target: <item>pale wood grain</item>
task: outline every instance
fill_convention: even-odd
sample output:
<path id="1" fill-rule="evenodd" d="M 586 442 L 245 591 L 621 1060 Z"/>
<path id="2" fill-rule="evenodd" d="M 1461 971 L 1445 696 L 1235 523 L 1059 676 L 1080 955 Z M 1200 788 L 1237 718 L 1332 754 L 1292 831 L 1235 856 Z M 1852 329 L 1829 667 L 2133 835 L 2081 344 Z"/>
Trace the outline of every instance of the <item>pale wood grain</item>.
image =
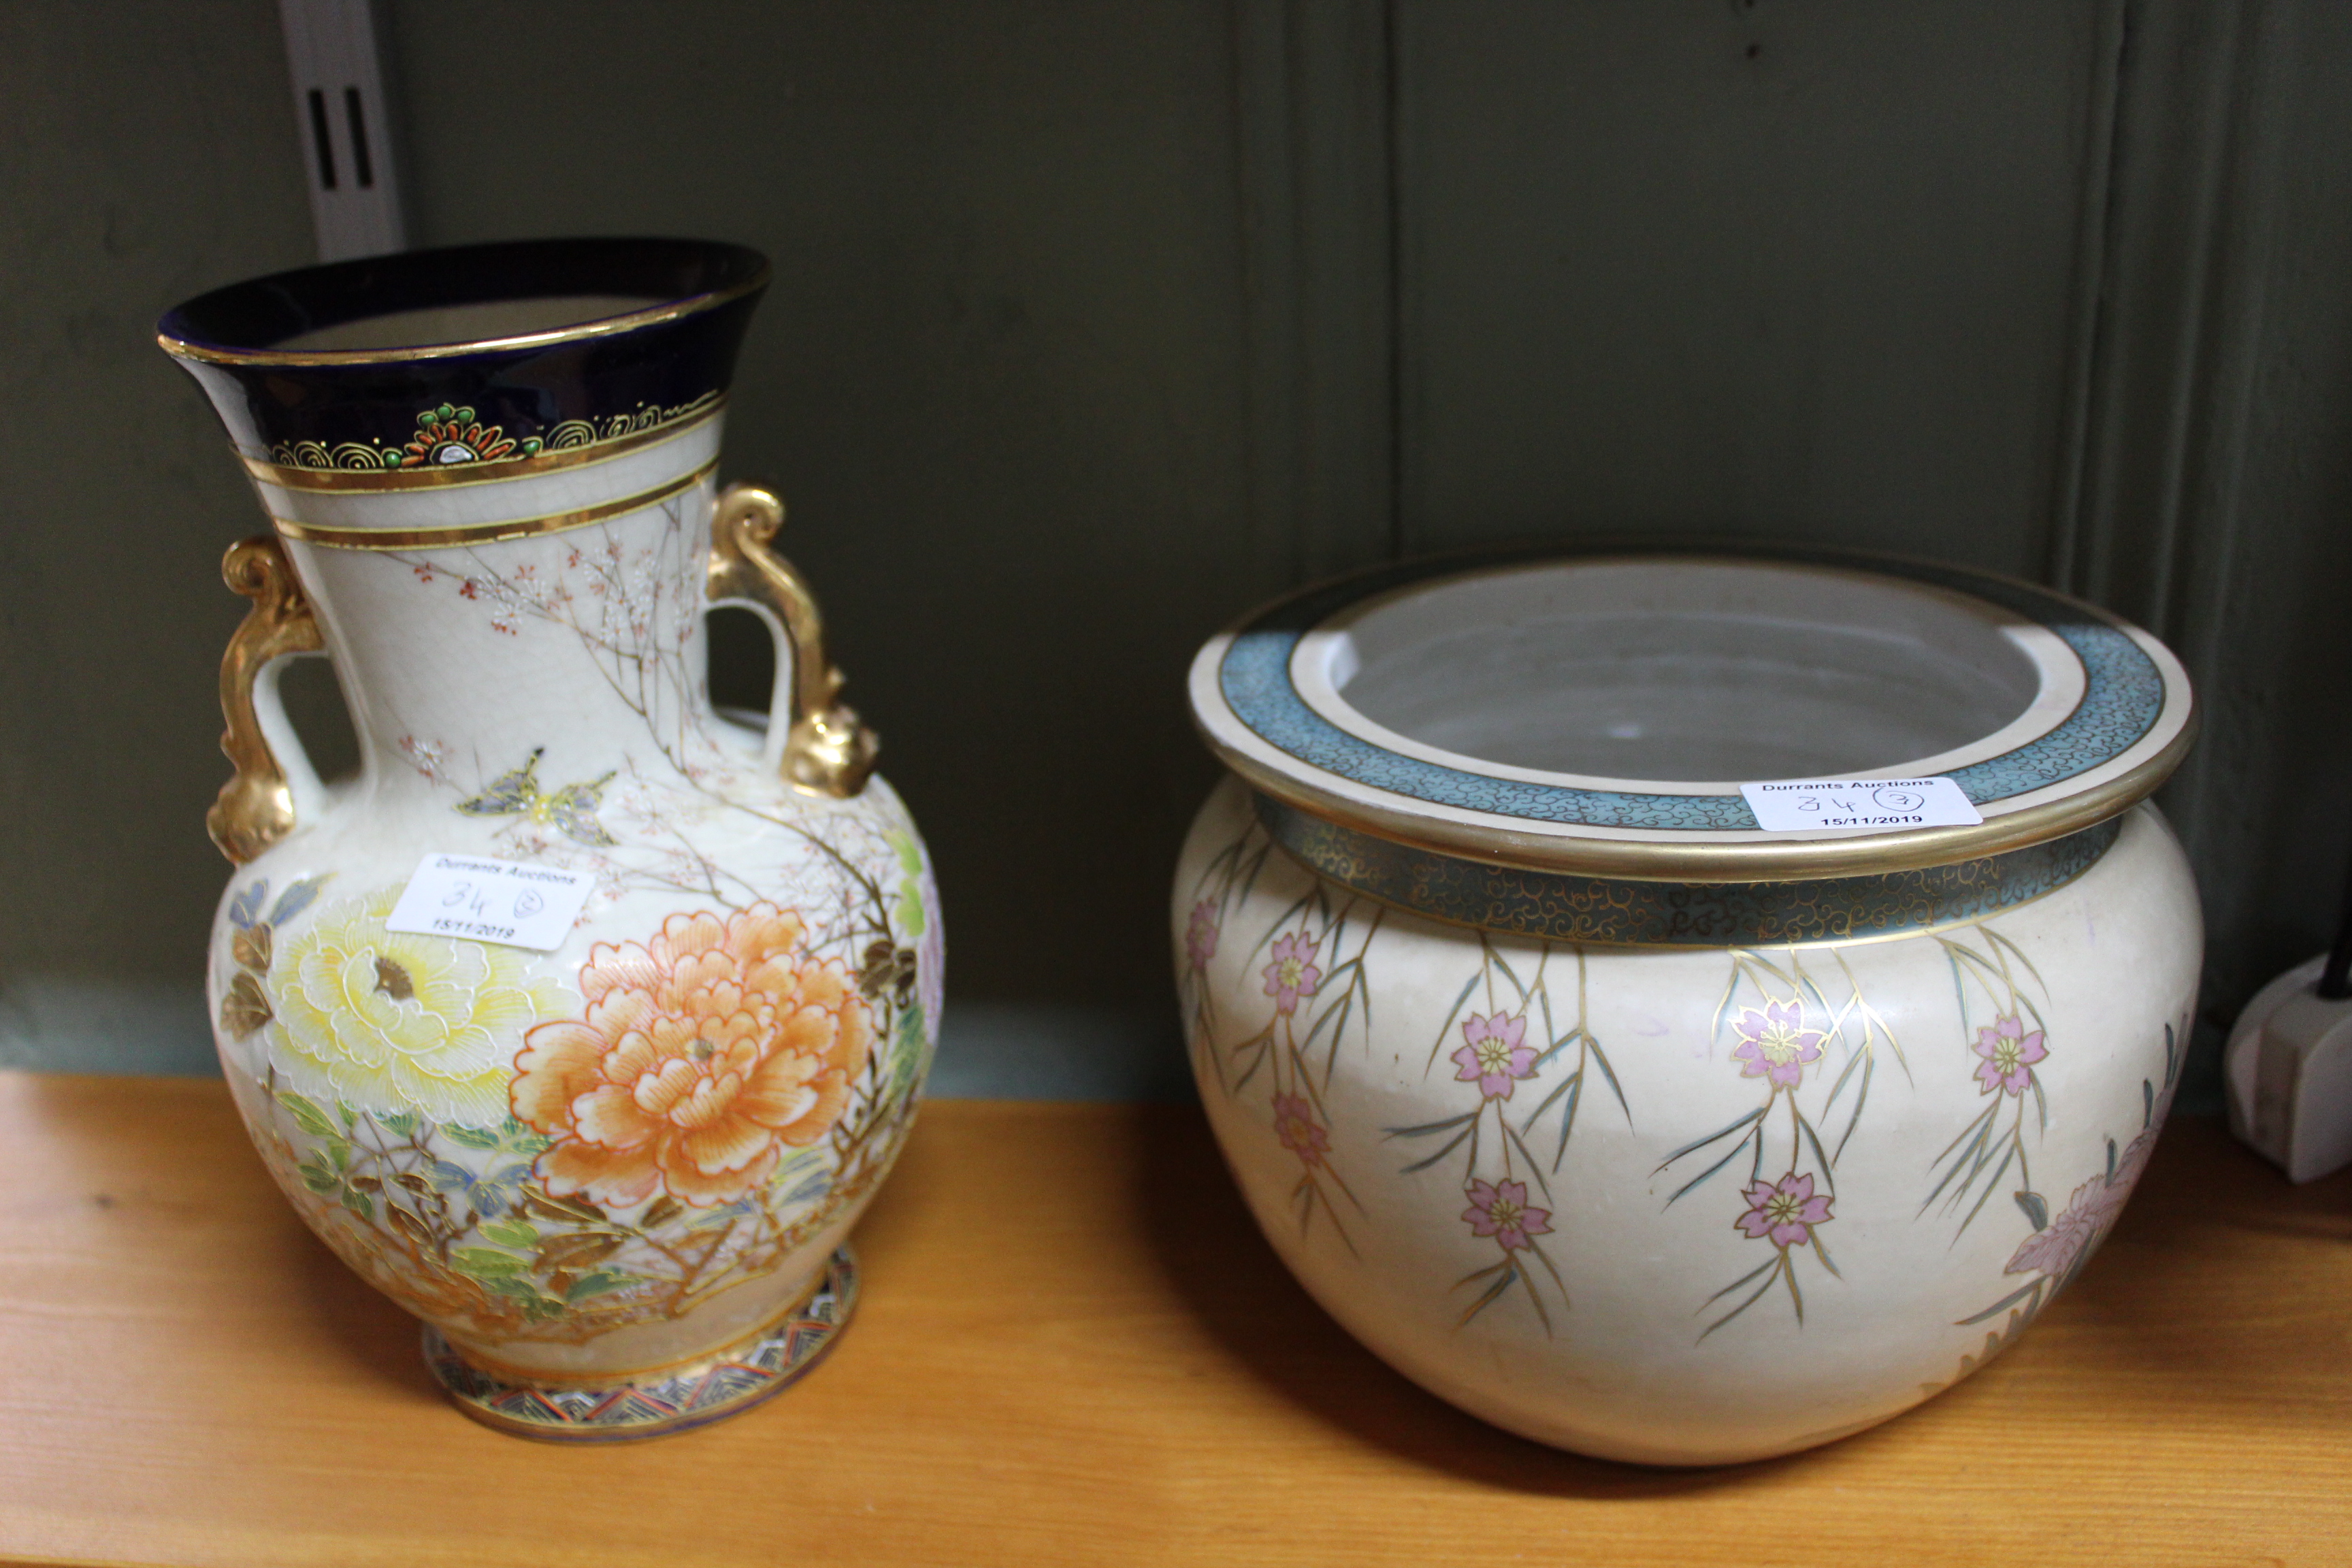
<path id="1" fill-rule="evenodd" d="M 2071 1295 L 1989 1373 L 1892 1425 L 1805 1457 L 1720 1471 L 1676 1474 L 1579 1460 L 1502 1436 L 1423 1394 L 1363 1352 L 1303 1297 L 1251 1228 L 1195 1115 L 1151 1108 L 964 1102 L 933 1105 L 860 1237 L 868 1293 L 836 1355 L 805 1384 L 743 1419 L 647 1445 L 571 1451 L 483 1431 L 444 1406 L 416 1356 L 415 1326 L 313 1244 L 262 1174 L 216 1082 L 0 1076 L 0 1138 L 14 1178 L 0 1192 L 0 1558 L 14 1562 L 267 1564 L 1280 1563 L 1604 1563 L 2344 1562 L 2352 1559 L 2352 1181 L 2294 1190 L 2205 1121 L 2174 1128 L 2116 1237 Z"/>

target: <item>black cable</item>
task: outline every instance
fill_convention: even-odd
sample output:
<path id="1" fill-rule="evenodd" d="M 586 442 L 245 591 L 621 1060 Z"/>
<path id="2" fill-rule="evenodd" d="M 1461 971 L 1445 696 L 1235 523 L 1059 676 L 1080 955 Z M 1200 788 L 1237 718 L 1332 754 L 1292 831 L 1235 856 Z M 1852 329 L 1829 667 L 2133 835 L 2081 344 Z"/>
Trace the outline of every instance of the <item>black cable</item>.
<path id="1" fill-rule="evenodd" d="M 2316 994 L 2323 999 L 2340 1000 L 2352 996 L 2352 868 L 2347 869 L 2343 908 L 2334 942 L 2316 986 Z"/>

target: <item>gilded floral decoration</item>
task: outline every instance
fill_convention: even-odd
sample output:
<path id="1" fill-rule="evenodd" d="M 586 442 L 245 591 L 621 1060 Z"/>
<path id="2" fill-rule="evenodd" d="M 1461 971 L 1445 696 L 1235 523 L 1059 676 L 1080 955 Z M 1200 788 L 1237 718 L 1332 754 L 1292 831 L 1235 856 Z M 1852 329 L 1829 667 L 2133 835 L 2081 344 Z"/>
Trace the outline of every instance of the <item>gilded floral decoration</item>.
<path id="1" fill-rule="evenodd" d="M 371 471 L 414 471 L 463 465 L 516 462 L 551 452 L 577 449 L 683 424 L 714 411 L 722 399 L 715 391 L 676 405 L 643 405 L 631 411 L 561 421 L 536 433 L 510 432 L 504 423 L 485 423 L 474 406 L 446 402 L 417 411 L 413 432 L 393 443 L 381 440 L 302 441 L 280 443 L 269 447 L 268 461 L 281 468 L 319 470 Z"/>

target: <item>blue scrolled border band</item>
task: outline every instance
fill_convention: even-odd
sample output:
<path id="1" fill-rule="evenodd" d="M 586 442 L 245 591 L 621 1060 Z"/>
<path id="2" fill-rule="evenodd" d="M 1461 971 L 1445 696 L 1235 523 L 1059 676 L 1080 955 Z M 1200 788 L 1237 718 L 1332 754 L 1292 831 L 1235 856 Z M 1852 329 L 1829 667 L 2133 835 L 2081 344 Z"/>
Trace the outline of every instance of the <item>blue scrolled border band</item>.
<path id="1" fill-rule="evenodd" d="M 1890 936 L 1979 919 L 2041 897 L 2089 870 L 2117 840 L 2120 816 L 2063 837 L 1990 857 L 1890 874 L 1800 881 L 1702 884 L 1621 880 L 1498 866 L 1419 849 L 1350 829 L 1254 793 L 1257 818 L 1276 844 L 1328 880 L 1439 921 L 1530 938 L 1575 942 L 1660 947 L 1769 946 Z"/>
<path id="2" fill-rule="evenodd" d="M 1756 830 L 1759 826 L 1742 796 L 1601 791 L 1489 776 L 1392 752 L 1339 729 L 1307 705 L 1290 679 L 1291 656 L 1306 632 L 1351 604 L 1418 580 L 1486 567 L 1573 559 L 1554 549 L 1404 563 L 1367 573 L 1286 601 L 1238 632 L 1219 664 L 1220 691 L 1234 716 L 1267 743 L 1313 768 L 1425 804 L 1561 825 L 1664 831 Z M 2022 584 L 1927 563 L 1862 561 L 1832 552 L 1779 550 L 1743 552 L 1759 561 L 1866 570 L 1968 594 L 2039 624 L 2064 641 L 2082 660 L 2087 683 L 2079 705 L 2060 725 L 2013 750 L 1949 774 L 1979 805 L 2025 794 L 2083 774 L 2122 755 L 2155 726 L 2166 696 L 2163 672 L 2136 640 L 2063 598 Z M 1722 549 L 1644 547 L 1641 553 L 1723 556 Z"/>

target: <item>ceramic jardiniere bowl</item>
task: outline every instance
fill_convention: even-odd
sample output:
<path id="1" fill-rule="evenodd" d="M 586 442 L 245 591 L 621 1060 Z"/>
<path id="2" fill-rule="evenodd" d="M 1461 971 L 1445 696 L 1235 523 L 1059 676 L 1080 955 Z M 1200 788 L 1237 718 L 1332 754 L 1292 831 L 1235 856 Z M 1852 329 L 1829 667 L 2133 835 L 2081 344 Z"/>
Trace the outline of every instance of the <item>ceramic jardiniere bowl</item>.
<path id="1" fill-rule="evenodd" d="M 415 253 L 266 278 L 195 299 L 164 318 L 162 341 L 211 397 L 275 531 L 229 552 L 228 583 L 255 602 L 222 667 L 226 751 L 238 770 L 210 816 L 214 838 L 236 866 L 214 931 L 209 994 L 224 1069 L 264 1162 L 306 1220 L 355 1270 L 425 1321 L 427 1359 L 463 1409 L 509 1431 L 579 1440 L 647 1436 L 740 1410 L 803 1371 L 848 1317 L 856 1281 L 844 1239 L 906 1134 L 933 1045 L 943 959 L 930 868 L 904 807 L 871 771 L 874 741 L 835 698 L 814 599 L 769 547 L 782 507 L 763 490 L 714 488 L 726 389 L 767 264 L 730 245 L 635 240 L 523 244 Z M 741 602 L 767 620 L 781 642 L 774 713 L 764 733 L 713 712 L 703 680 L 706 609 Z M 358 777 L 325 786 L 307 763 L 275 694 L 282 658 L 323 650 L 331 658 L 361 742 Z"/>
<path id="2" fill-rule="evenodd" d="M 1432 1391 L 1517 1433 L 1595 1456 L 1674 1465 L 1745 1460 L 1813 1446 L 1887 1418 L 1964 1375 L 2010 1342 L 2088 1261 L 2140 1173 L 2170 1099 L 2199 972 L 2200 913 L 2182 853 L 2146 797 L 2188 745 L 2191 699 L 2179 663 L 2154 639 L 2085 605 L 2032 587 L 1944 568 L 1690 554 L 1529 558 L 1391 568 L 1300 595 L 1211 642 L 1192 673 L 1194 713 L 1232 773 L 1202 811 L 1181 858 L 1173 907 L 1177 963 L 1197 1079 L 1225 1155 L 1269 1240 L 1320 1303 L 1370 1348 Z M 1763 830 L 1741 784 L 1921 778 L 1977 824 Z M 1916 791 L 1877 814 L 1918 816 Z"/>

